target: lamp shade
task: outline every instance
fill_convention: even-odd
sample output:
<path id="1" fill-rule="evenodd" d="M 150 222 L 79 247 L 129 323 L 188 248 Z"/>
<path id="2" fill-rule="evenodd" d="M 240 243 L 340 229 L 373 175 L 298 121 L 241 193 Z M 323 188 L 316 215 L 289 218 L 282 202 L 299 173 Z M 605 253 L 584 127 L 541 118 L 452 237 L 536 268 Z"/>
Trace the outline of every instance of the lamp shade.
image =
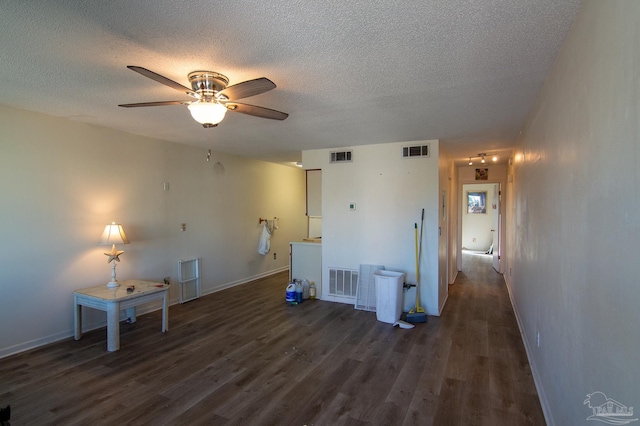
<path id="1" fill-rule="evenodd" d="M 226 113 L 227 109 L 225 106 L 216 102 L 210 102 L 199 100 L 188 105 L 191 114 L 194 119 L 201 124 L 216 125 L 222 121 Z"/>
<path id="2" fill-rule="evenodd" d="M 103 233 L 98 243 L 101 245 L 124 244 L 129 244 L 129 240 L 127 238 L 121 225 L 114 222 L 110 224 L 106 225 Z"/>

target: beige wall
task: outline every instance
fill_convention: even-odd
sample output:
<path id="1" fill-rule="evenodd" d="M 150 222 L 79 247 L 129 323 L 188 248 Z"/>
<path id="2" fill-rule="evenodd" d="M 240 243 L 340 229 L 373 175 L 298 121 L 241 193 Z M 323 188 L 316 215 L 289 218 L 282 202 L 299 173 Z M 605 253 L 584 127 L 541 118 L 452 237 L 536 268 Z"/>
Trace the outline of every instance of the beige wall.
<path id="1" fill-rule="evenodd" d="M 466 165 L 458 167 L 459 180 L 461 184 L 495 182 L 504 182 L 506 179 L 507 164 L 489 164 L 488 165 L 476 166 L 478 165 L 468 166 Z M 488 169 L 487 180 L 485 181 L 480 181 L 476 180 L 476 168 Z"/>
<path id="2" fill-rule="evenodd" d="M 521 325 L 541 400 L 550 425 L 583 424 L 592 411 L 584 402 L 590 392 L 600 391 L 623 404 L 637 408 L 640 404 L 640 348 L 640 288 L 637 269 L 640 229 L 640 74 L 640 2 L 633 0 L 606 1 L 586 0 L 528 117 L 515 153 L 511 187 L 514 195 L 508 209 L 509 264 L 505 274 Z"/>
<path id="3" fill-rule="evenodd" d="M 451 162 L 449 169 L 449 174 L 448 178 L 449 182 L 447 195 L 448 201 L 445 208 L 448 209 L 447 215 L 448 241 L 449 239 L 448 252 L 448 284 L 454 284 L 458 271 L 458 250 L 460 246 L 458 241 L 459 217 L 458 210 L 460 205 L 459 195 L 460 193 L 458 172 L 454 162 Z"/>
<path id="4" fill-rule="evenodd" d="M 450 259 L 451 253 L 450 249 L 457 239 L 450 226 L 453 218 L 458 216 L 450 207 L 450 202 L 453 177 L 455 173 L 455 166 L 449 154 L 444 150 L 440 149 L 439 152 L 438 164 L 439 168 L 438 177 L 439 191 L 437 196 L 438 198 L 438 309 L 441 313 L 448 297 L 448 286 L 452 281 L 456 274 L 452 275 L 449 267 L 455 259 Z"/>
<path id="5" fill-rule="evenodd" d="M 3 199 L 0 214 L 0 289 L 0 356 L 70 336 L 72 331 L 72 290 L 105 283 L 110 279 L 110 269 L 103 252 L 109 249 L 96 244 L 105 225 L 114 219 L 123 225 L 131 244 L 118 248 L 126 250 L 117 266 L 117 278 L 161 279 L 168 275 L 177 286 L 177 263 L 181 258 L 202 257 L 203 294 L 288 268 L 288 243 L 306 236 L 305 197 L 305 179 L 303 170 L 213 152 L 212 162 L 206 162 L 206 149 L 177 144 L 0 106 L 0 193 Z M 280 217 L 280 227 L 272 236 L 272 251 L 266 256 L 259 255 L 257 250 L 260 233 L 259 217 Z M 104 323 L 104 314 L 94 312 L 84 318 L 89 327 Z M 174 302 L 178 299 L 177 288 L 171 288 L 171 297 Z M 163 191 L 163 182 L 169 182 L 169 191 Z M 180 232 L 180 223 L 186 223 L 186 232 Z"/>

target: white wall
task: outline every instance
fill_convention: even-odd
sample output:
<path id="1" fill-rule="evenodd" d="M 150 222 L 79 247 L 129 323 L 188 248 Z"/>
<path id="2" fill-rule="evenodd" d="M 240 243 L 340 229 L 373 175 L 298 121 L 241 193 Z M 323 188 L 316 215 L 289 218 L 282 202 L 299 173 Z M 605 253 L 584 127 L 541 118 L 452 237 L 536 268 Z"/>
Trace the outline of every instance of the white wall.
<path id="1" fill-rule="evenodd" d="M 439 211 L 438 156 L 438 141 L 430 140 L 431 153 L 429 158 L 401 159 L 401 147 L 405 145 L 417 145 L 424 142 L 394 143 L 351 147 L 353 154 L 353 162 L 329 164 L 329 155 L 332 150 L 303 151 L 303 164 L 305 168 L 322 170 L 323 251 L 323 299 L 351 303 L 355 301 L 328 298 L 328 267 L 338 267 L 358 270 L 360 264 L 383 264 L 388 269 L 407 273 L 407 282 L 415 282 L 415 252 L 414 223 L 420 226 L 421 212 L 425 208 L 425 218 L 423 234 L 423 255 L 421 261 L 421 303 L 429 315 L 439 315 L 438 276 L 438 215 Z M 349 203 L 356 203 L 356 211 L 350 211 Z"/>
<path id="2" fill-rule="evenodd" d="M 640 2 L 585 0 L 527 120 L 517 147 L 512 170 L 514 197 L 509 209 L 510 260 L 506 275 L 547 419 L 550 425 L 583 424 L 592 411 L 583 402 L 589 393 L 600 391 L 623 404 L 637 408 L 640 404 L 640 326 L 640 288 L 637 269 L 640 231 L 640 76 Z"/>
<path id="3" fill-rule="evenodd" d="M 114 219 L 123 225 L 131 244 L 118 248 L 126 250 L 117 266 L 117 278 L 161 279 L 168 275 L 177 286 L 177 261 L 182 258 L 202 257 L 203 294 L 288 268 L 288 243 L 306 236 L 304 172 L 300 169 L 215 153 L 211 162 L 206 162 L 206 149 L 171 143 L 0 106 L 0 192 L 2 199 L 0 226 L 3 243 L 0 249 L 0 357 L 8 354 L 72 335 L 73 324 L 72 290 L 105 283 L 110 279 L 110 268 L 103 253 L 110 248 L 96 245 L 105 225 Z M 259 217 L 280 217 L 280 227 L 272 236 L 272 251 L 265 257 L 257 253 L 260 232 Z M 84 318 L 89 327 L 104 324 L 105 314 L 93 311 Z M 178 300 L 177 288 L 171 288 L 172 301 Z M 169 182 L 169 191 L 163 191 L 163 182 Z M 186 223 L 186 232 L 180 232 L 180 223 Z"/>

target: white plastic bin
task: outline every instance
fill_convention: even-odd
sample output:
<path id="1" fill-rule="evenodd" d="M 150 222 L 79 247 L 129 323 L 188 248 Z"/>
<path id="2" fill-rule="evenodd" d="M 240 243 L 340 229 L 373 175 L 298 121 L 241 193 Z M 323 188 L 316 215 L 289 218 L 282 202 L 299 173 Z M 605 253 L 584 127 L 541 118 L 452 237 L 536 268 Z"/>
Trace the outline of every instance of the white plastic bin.
<path id="1" fill-rule="evenodd" d="M 382 322 L 393 324 L 399 320 L 402 313 L 402 305 L 403 301 L 402 292 L 404 280 L 404 273 L 385 270 L 377 270 L 374 274 L 374 279 L 376 290 L 376 297 L 377 301 L 376 312 L 377 319 Z"/>

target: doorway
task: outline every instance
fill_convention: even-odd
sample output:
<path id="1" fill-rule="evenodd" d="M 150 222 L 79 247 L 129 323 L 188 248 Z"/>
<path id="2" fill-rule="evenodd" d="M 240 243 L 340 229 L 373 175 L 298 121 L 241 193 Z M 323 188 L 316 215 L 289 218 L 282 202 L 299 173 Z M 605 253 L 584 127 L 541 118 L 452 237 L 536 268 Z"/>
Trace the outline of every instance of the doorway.
<path id="1" fill-rule="evenodd" d="M 501 186 L 500 182 L 487 182 L 483 183 L 462 184 L 459 217 L 458 270 L 462 270 L 462 251 L 480 256 L 491 257 L 491 262 L 495 270 L 501 274 L 501 224 L 502 219 L 500 206 Z"/>

